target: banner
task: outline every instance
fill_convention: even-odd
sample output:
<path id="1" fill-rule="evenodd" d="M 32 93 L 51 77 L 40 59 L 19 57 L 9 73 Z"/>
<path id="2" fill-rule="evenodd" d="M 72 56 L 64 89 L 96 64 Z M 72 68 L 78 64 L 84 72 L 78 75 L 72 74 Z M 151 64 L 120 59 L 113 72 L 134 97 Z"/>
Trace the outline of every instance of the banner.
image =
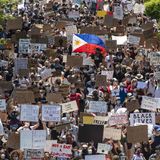
<path id="1" fill-rule="evenodd" d="M 151 124 L 155 125 L 155 113 L 149 113 L 151 112 L 147 113 L 131 113 L 130 116 L 130 126 L 134 126 L 135 122 L 137 125 L 137 123 L 144 124 Z"/>
<path id="2" fill-rule="evenodd" d="M 72 154 L 72 145 L 66 144 L 61 144 L 56 143 L 52 144 L 52 153 L 51 153 L 53 156 L 54 157 L 69 158 L 71 158 Z"/>
<path id="3" fill-rule="evenodd" d="M 108 154 L 109 151 L 111 151 L 113 147 L 109 144 L 103 143 L 98 143 L 97 153 L 104 154 Z"/>
<path id="4" fill-rule="evenodd" d="M 26 149 L 44 149 L 46 140 L 46 130 L 21 130 L 20 133 L 20 148 L 21 150 Z"/>
<path id="5" fill-rule="evenodd" d="M 144 109 L 151 111 L 154 111 L 152 112 L 156 111 L 157 108 L 160 108 L 160 102 L 159 104 L 160 99 L 156 98 L 149 97 L 145 96 L 143 96 L 142 99 L 141 108 Z"/>
<path id="6" fill-rule="evenodd" d="M 62 113 L 69 113 L 75 111 L 79 110 L 78 109 L 77 102 L 76 101 L 73 101 L 69 102 L 60 104 L 62 105 Z"/>
<path id="7" fill-rule="evenodd" d="M 24 149 L 24 156 L 25 160 L 30 160 L 39 159 L 37 160 L 44 158 L 44 150 L 42 149 Z"/>
<path id="8" fill-rule="evenodd" d="M 39 106 L 37 105 L 23 104 L 21 106 L 20 116 L 20 120 L 23 121 L 34 122 L 38 122 L 39 118 L 38 119 L 39 113 Z"/>
<path id="9" fill-rule="evenodd" d="M 61 106 L 59 105 L 42 105 L 42 121 L 51 122 L 49 121 L 56 122 L 60 122 L 61 120 Z"/>
<path id="10" fill-rule="evenodd" d="M 89 111 L 88 109 L 89 112 L 98 113 L 106 113 L 108 109 L 107 103 L 104 101 L 90 101 L 89 104 Z"/>
<path id="11" fill-rule="evenodd" d="M 127 124 L 128 122 L 128 115 L 126 114 L 115 114 L 111 115 L 111 117 L 109 119 L 108 123 L 110 126 L 117 125 Z"/>
<path id="12" fill-rule="evenodd" d="M 6 100 L 4 99 L 0 99 L 0 111 L 5 111 L 6 109 Z"/>

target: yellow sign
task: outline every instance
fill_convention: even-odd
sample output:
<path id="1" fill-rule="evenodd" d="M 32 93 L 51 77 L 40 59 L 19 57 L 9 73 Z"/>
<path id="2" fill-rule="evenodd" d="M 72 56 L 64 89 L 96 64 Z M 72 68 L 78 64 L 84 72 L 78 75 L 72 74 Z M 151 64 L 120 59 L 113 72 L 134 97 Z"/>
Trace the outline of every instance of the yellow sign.
<path id="1" fill-rule="evenodd" d="M 107 13 L 106 11 L 97 11 L 97 12 L 96 16 L 99 17 L 104 17 L 108 14 Z"/>
<path id="2" fill-rule="evenodd" d="M 83 124 L 93 124 L 94 121 L 94 117 L 92 116 L 83 116 Z"/>

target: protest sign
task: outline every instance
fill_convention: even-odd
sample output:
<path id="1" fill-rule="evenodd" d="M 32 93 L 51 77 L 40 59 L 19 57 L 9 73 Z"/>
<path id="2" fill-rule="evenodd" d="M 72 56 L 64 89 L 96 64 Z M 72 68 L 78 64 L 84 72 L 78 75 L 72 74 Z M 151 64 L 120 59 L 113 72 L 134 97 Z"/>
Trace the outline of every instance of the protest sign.
<path id="1" fill-rule="evenodd" d="M 1 121 L 6 123 L 8 117 L 7 113 L 4 112 L 0 112 L 0 117 Z"/>
<path id="2" fill-rule="evenodd" d="M 10 81 L 0 80 L 0 88 L 4 91 L 8 90 L 12 90 L 13 88 L 12 82 Z"/>
<path id="3" fill-rule="evenodd" d="M 141 4 L 136 3 L 133 8 L 134 13 L 137 14 L 141 14 L 139 13 L 143 14 L 145 10 L 144 4 L 141 3 Z"/>
<path id="4" fill-rule="evenodd" d="M 109 49 L 117 49 L 117 41 L 115 40 L 107 40 L 105 41 L 106 43 L 106 48 Z"/>
<path id="5" fill-rule="evenodd" d="M 6 145 L 7 145 L 8 148 L 17 149 L 21 148 L 20 147 L 20 134 L 19 133 L 11 132 L 8 136 L 8 140 Z"/>
<path id="6" fill-rule="evenodd" d="M 57 140 L 46 140 L 45 144 L 44 151 L 45 152 L 51 153 L 52 149 L 52 144 L 58 143 L 57 142 Z"/>
<path id="7" fill-rule="evenodd" d="M 32 104 L 33 103 L 35 99 L 33 98 L 35 98 L 34 95 L 33 91 L 27 90 L 15 90 L 12 92 L 12 96 L 13 100 L 19 104 Z"/>
<path id="8" fill-rule="evenodd" d="M 25 160 L 31 160 L 44 158 L 44 150 L 42 149 L 24 149 L 24 156 Z"/>
<path id="9" fill-rule="evenodd" d="M 55 44 L 54 42 L 55 47 L 66 47 L 67 45 L 67 37 L 57 36 L 56 37 L 55 35 L 54 40 Z"/>
<path id="10" fill-rule="evenodd" d="M 67 39 L 68 41 L 72 41 L 73 35 L 73 34 L 77 34 L 77 29 L 76 25 L 70 25 L 72 26 L 67 26 L 65 27 Z"/>
<path id="11" fill-rule="evenodd" d="M 39 43 L 31 43 L 30 47 L 31 45 L 31 50 L 32 54 L 36 53 L 41 54 L 43 50 L 44 52 L 47 48 L 47 44 Z"/>
<path id="12" fill-rule="evenodd" d="M 124 14 L 123 15 L 123 10 L 122 6 L 114 6 L 114 10 L 113 14 L 114 18 L 119 20 L 123 20 Z"/>
<path id="13" fill-rule="evenodd" d="M 78 109 L 77 102 L 76 101 L 73 101 L 69 102 L 60 104 L 62 105 L 62 113 L 69 113 L 75 111 L 79 110 Z"/>
<path id="14" fill-rule="evenodd" d="M 140 142 L 148 142 L 148 129 L 147 125 L 142 125 L 140 126 L 136 126 L 132 127 L 128 126 L 127 129 L 127 137 L 128 143 L 132 143 L 134 144 Z"/>
<path id="15" fill-rule="evenodd" d="M 131 113 L 130 116 L 130 126 L 132 126 L 136 123 L 137 125 L 137 123 L 146 124 L 151 124 L 155 125 L 155 113 Z"/>
<path id="16" fill-rule="evenodd" d="M 108 107 L 106 102 L 104 101 L 90 101 L 89 104 L 89 111 L 88 109 L 89 112 L 98 113 L 107 113 Z"/>
<path id="17" fill-rule="evenodd" d="M 116 40 L 117 41 L 117 45 L 125 45 L 127 42 L 127 36 L 126 35 L 124 36 L 112 36 L 112 40 Z"/>
<path id="18" fill-rule="evenodd" d="M 156 80 L 160 80 L 160 72 L 156 72 L 155 71 L 154 76 Z"/>
<path id="19" fill-rule="evenodd" d="M 104 127 L 103 135 L 103 139 L 106 138 L 116 140 L 120 140 L 121 138 L 121 129 L 116 129 L 109 127 L 111 128 Z"/>
<path id="20" fill-rule="evenodd" d="M 103 71 L 102 69 L 101 74 L 101 75 L 105 75 L 107 78 L 109 80 L 113 79 L 113 75 L 114 71 Z"/>
<path id="21" fill-rule="evenodd" d="M 61 132 L 63 130 L 69 130 L 71 127 L 70 123 L 62 123 L 57 125 L 53 128 L 58 132 Z"/>
<path id="22" fill-rule="evenodd" d="M 153 111 L 157 111 L 155 110 L 160 107 L 160 103 L 158 102 L 160 102 L 158 98 L 155 98 L 144 96 L 142 98 L 141 108 L 144 109 L 149 110 L 155 112 Z"/>
<path id="23" fill-rule="evenodd" d="M 149 59 L 150 57 L 150 64 L 152 65 L 156 65 L 154 66 L 159 65 L 160 61 L 160 52 L 153 52 L 152 54 L 151 52 Z"/>
<path id="24" fill-rule="evenodd" d="M 102 125 L 79 125 L 79 127 L 78 138 L 79 142 L 84 142 L 88 143 L 92 141 L 96 142 L 94 143 L 96 144 L 101 143 L 103 138 L 103 130 L 104 126 Z"/>
<path id="25" fill-rule="evenodd" d="M 23 54 L 27 54 L 31 53 L 30 43 L 30 39 L 19 39 L 19 46 L 18 50 L 19 48 L 19 53 Z"/>
<path id="26" fill-rule="evenodd" d="M 63 144 L 56 143 L 52 144 L 52 152 L 51 153 L 53 156 L 54 157 L 69 158 L 71 158 L 72 154 L 72 145 L 67 144 Z"/>
<path id="27" fill-rule="evenodd" d="M 106 159 L 105 155 L 86 155 L 85 158 L 85 160 L 106 160 Z"/>
<path id="28" fill-rule="evenodd" d="M 42 105 L 42 121 L 45 121 L 50 122 L 48 121 L 56 122 L 60 122 L 61 120 L 61 107 L 62 106 L 58 105 L 54 104 L 56 105 Z"/>
<path id="29" fill-rule="evenodd" d="M 127 102 L 126 105 L 127 110 L 130 112 L 134 111 L 135 110 L 140 108 L 140 105 L 137 99 L 132 99 L 132 100 Z"/>
<path id="30" fill-rule="evenodd" d="M 95 116 L 94 119 L 94 124 L 101 125 L 106 125 L 108 122 L 108 117 L 106 116 Z"/>
<path id="31" fill-rule="evenodd" d="M 93 124 L 94 121 L 94 117 L 92 116 L 83 116 L 83 124 Z"/>
<path id="32" fill-rule="evenodd" d="M 6 28 L 8 31 L 11 30 L 21 30 L 23 25 L 23 21 L 22 17 L 17 17 L 13 19 L 8 19 L 6 24 Z"/>
<path id="33" fill-rule="evenodd" d="M 0 120 L 0 135 L 3 135 L 4 134 L 4 130 L 3 125 L 1 119 Z"/>
<path id="34" fill-rule="evenodd" d="M 145 89 L 147 87 L 147 83 L 139 81 L 137 83 L 137 88 L 140 89 Z"/>
<path id="35" fill-rule="evenodd" d="M 58 93 L 47 93 L 46 100 L 47 98 L 47 102 L 61 103 L 62 103 L 63 99 L 62 94 Z"/>
<path id="36" fill-rule="evenodd" d="M 96 75 L 96 85 L 99 86 L 105 86 L 107 83 L 107 77 L 104 75 Z"/>
<path id="37" fill-rule="evenodd" d="M 16 58 L 14 64 L 15 62 L 15 74 L 18 74 L 20 69 L 28 69 L 28 59 L 26 58 Z"/>
<path id="38" fill-rule="evenodd" d="M 67 63 L 66 64 L 71 67 L 79 67 L 83 65 L 83 57 L 79 56 L 67 56 Z"/>
<path id="39" fill-rule="evenodd" d="M 21 130 L 20 133 L 20 148 L 21 150 L 26 149 L 43 149 L 45 145 L 46 137 L 46 130 Z"/>
<path id="40" fill-rule="evenodd" d="M 52 70 L 53 69 L 47 68 L 43 70 L 40 74 L 42 78 L 42 79 L 46 79 L 50 77 L 52 74 Z"/>
<path id="41" fill-rule="evenodd" d="M 0 99 L 0 111 L 2 111 L 6 110 L 6 100 L 4 99 Z"/>
<path id="42" fill-rule="evenodd" d="M 85 58 L 87 57 L 83 58 L 83 65 L 94 66 L 95 65 L 94 62 L 94 60 L 90 57 Z"/>
<path id="43" fill-rule="evenodd" d="M 72 19 L 76 19 L 80 17 L 80 15 L 79 11 L 72 11 L 68 12 L 68 18 Z"/>
<path id="44" fill-rule="evenodd" d="M 108 123 L 110 126 L 117 125 L 121 125 L 129 123 L 128 122 L 128 115 L 126 114 L 115 114 L 111 115 L 111 116 L 108 121 Z"/>
<path id="45" fill-rule="evenodd" d="M 111 151 L 113 147 L 109 144 L 103 143 L 98 143 L 97 153 L 104 154 L 108 154 L 109 151 Z"/>
<path id="46" fill-rule="evenodd" d="M 109 28 L 113 27 L 113 15 L 106 15 L 104 19 L 104 25 L 108 27 Z"/>
<path id="47" fill-rule="evenodd" d="M 20 116 L 20 120 L 23 121 L 34 122 L 38 122 L 39 108 L 39 106 L 37 105 L 23 104 L 21 105 Z"/>
<path id="48" fill-rule="evenodd" d="M 135 45 L 139 45 L 140 41 L 140 37 L 135 36 L 131 35 L 129 35 L 128 38 L 128 43 L 131 44 Z"/>
<path id="49" fill-rule="evenodd" d="M 106 16 L 107 12 L 102 10 L 101 11 L 97 11 L 96 15 L 97 17 L 101 17 L 104 18 Z"/>

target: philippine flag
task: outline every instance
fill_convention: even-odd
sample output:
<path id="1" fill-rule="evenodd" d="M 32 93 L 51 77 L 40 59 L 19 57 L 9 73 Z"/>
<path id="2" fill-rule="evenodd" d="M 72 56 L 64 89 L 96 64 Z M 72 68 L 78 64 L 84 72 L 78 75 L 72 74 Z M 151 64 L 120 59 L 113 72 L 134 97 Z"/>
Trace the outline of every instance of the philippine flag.
<path id="1" fill-rule="evenodd" d="M 73 37 L 72 45 L 73 49 L 73 52 L 80 52 L 78 53 L 84 52 L 88 54 L 95 54 L 95 52 L 97 48 L 100 49 L 102 54 L 106 55 L 106 51 L 104 42 L 98 37 L 94 35 L 90 34 L 74 34 Z"/>

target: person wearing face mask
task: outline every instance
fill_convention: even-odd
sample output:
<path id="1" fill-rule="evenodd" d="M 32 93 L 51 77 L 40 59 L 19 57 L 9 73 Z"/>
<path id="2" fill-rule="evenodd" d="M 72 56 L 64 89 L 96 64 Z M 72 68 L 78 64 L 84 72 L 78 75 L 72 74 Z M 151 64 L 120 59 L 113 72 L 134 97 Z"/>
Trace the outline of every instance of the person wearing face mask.
<path id="1" fill-rule="evenodd" d="M 140 148 L 137 148 L 134 155 L 133 156 L 131 160 L 145 160 L 145 159 L 142 153 Z"/>
<path id="2" fill-rule="evenodd" d="M 127 92 L 125 87 L 123 83 L 121 83 L 120 86 L 119 96 L 120 98 L 120 103 L 123 104 L 123 101 L 124 103 L 126 96 L 127 98 Z"/>

